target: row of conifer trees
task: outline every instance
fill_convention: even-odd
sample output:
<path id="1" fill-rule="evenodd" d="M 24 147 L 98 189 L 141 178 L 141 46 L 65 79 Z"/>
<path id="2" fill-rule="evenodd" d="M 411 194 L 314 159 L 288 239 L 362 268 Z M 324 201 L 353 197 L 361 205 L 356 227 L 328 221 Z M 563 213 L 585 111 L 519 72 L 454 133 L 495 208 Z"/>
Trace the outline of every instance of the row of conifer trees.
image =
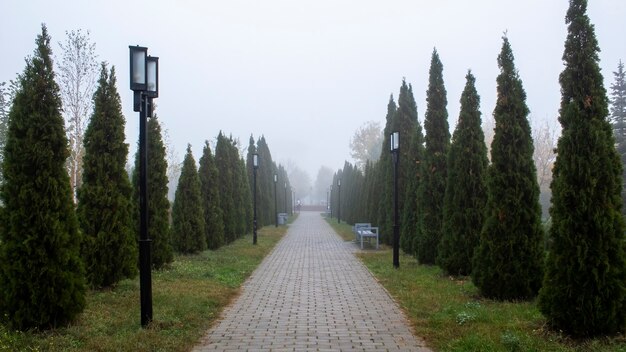
<path id="1" fill-rule="evenodd" d="M 93 109 L 85 135 L 83 182 L 77 193 L 77 202 L 75 206 L 65 165 L 68 154 L 68 144 L 61 112 L 62 106 L 51 58 L 50 39 L 46 27 L 42 25 L 42 33 L 37 37 L 34 55 L 28 59 L 23 73 L 18 76 L 18 88 L 11 106 L 6 144 L 2 166 L 4 177 L 0 192 L 0 321 L 19 329 L 55 327 L 71 321 L 84 309 L 86 289 L 109 287 L 123 279 L 134 277 L 137 272 L 138 254 L 137 241 L 139 229 L 138 156 L 131 177 L 125 169 L 129 150 L 124 135 L 125 121 L 117 88 L 115 69 L 102 64 L 96 91 L 93 96 Z M 251 154 L 245 161 L 239 154 L 237 142 L 219 132 L 214 155 L 207 141 L 197 167 L 189 145 L 183 164 L 173 206 L 169 203 L 166 150 L 159 121 L 156 115 L 147 121 L 148 167 L 148 235 L 152 242 L 152 265 L 156 270 L 173 261 L 175 252 L 186 254 L 220 247 L 252 231 Z M 265 167 L 259 180 L 262 190 L 260 227 L 274 221 L 269 211 L 275 200 L 267 191 L 271 177 L 264 174 L 278 173 L 286 191 L 289 184 L 285 170 L 273 162 L 265 139 L 261 138 L 257 144 Z M 250 154 L 257 149 L 251 137 Z"/>
<path id="2" fill-rule="evenodd" d="M 333 192 L 331 208 L 336 209 L 347 222 L 372 222 L 379 226 L 383 242 L 392 243 L 392 162 L 388 147 L 390 132 L 399 131 L 401 141 L 398 180 L 400 193 L 401 231 L 401 248 L 423 264 L 437 264 L 449 275 L 470 275 L 484 297 L 501 300 L 526 300 L 539 296 L 538 305 L 552 327 L 577 336 L 589 336 L 624 331 L 626 316 L 626 267 L 624 253 L 624 224 L 621 212 L 622 166 L 614 145 L 615 141 L 608 118 L 608 103 L 598 63 L 598 43 L 586 12 L 587 0 L 571 0 L 566 19 L 568 31 L 563 58 L 565 66 L 560 78 L 562 96 L 559 120 L 562 126 L 553 173 L 551 222 L 546 235 L 542 224 L 536 170 L 532 159 L 533 149 L 526 97 L 508 38 L 504 37 L 501 51 L 498 57 L 497 100 L 494 112 L 495 132 L 489 161 L 481 125 L 480 100 L 472 73 L 468 72 L 460 101 L 461 107 L 457 124 L 451 140 L 447 119 L 447 98 L 442 76 L 443 66 L 435 49 L 432 55 L 423 135 L 411 86 L 402 81 L 397 105 L 391 96 L 388 106 L 382 156 L 378 162 L 365 164 L 364 172 L 348 163 L 334 175 L 334 186 L 341 178 L 341 201 L 338 205 L 339 192 Z"/>

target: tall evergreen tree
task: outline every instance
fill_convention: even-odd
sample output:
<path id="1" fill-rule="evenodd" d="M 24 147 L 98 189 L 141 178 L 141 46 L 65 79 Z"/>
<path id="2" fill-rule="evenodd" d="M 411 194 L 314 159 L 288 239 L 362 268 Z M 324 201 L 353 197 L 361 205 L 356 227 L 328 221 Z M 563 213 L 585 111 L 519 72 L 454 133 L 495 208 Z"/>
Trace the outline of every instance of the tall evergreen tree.
<path id="1" fill-rule="evenodd" d="M 446 184 L 446 159 L 449 147 L 450 139 L 447 108 L 447 100 L 443 77 L 443 66 L 435 49 L 432 55 L 429 77 L 429 86 L 427 92 L 427 107 L 425 115 L 424 127 L 426 132 L 425 141 L 424 162 L 420 163 L 422 168 L 421 179 L 417 194 L 417 200 L 420 204 L 419 223 L 419 235 L 417 251 L 419 263 L 434 264 L 437 256 L 437 250 L 442 234 L 443 207 Z"/>
<path id="2" fill-rule="evenodd" d="M 257 172 L 257 197 L 257 210 L 258 214 L 259 228 L 266 225 L 274 224 L 275 220 L 274 211 L 274 185 L 273 176 L 275 172 L 273 164 L 274 165 L 269 147 L 264 136 L 262 136 L 257 142 L 257 151 L 259 155 L 259 168 Z"/>
<path id="3" fill-rule="evenodd" d="M 414 144 L 413 139 L 423 140 L 422 130 L 417 120 L 417 109 L 411 85 L 407 85 L 405 80 L 403 80 L 398 99 L 398 107 L 393 118 L 389 132 L 399 131 L 400 137 L 399 163 L 398 172 L 399 212 L 400 219 L 407 218 L 407 213 L 415 212 L 415 208 L 412 203 L 417 201 L 415 192 L 409 195 L 409 189 L 416 176 L 413 166 L 421 160 L 420 150 L 424 147 L 419 143 Z M 386 152 L 389 161 L 387 165 L 382 165 L 384 172 L 386 175 L 388 193 L 387 198 L 389 201 L 386 206 L 389 210 L 387 211 L 389 218 L 388 219 L 389 226 L 393 225 L 393 209 L 392 205 L 393 193 L 393 178 L 391 158 L 388 148 Z M 414 229 L 409 226 L 416 223 L 411 222 L 400 228 L 400 237 L 402 243 L 402 237 L 416 237 L 417 225 Z M 386 142 L 384 146 L 389 147 L 389 135 L 385 135 Z M 389 239 L 391 239 L 393 232 L 390 226 Z M 407 194 L 405 199 L 401 198 L 403 194 Z"/>
<path id="4" fill-rule="evenodd" d="M 393 124 L 397 109 L 397 106 L 391 94 L 387 106 L 386 122 L 384 130 L 382 150 L 379 162 L 376 165 L 377 172 L 375 172 L 377 189 L 374 192 L 373 198 L 379 200 L 375 203 L 377 206 L 376 213 L 376 217 L 382 242 L 390 245 L 393 238 L 393 233 L 392 228 L 393 224 L 392 203 L 392 171 L 391 167 L 392 159 L 388 147 L 390 144 L 390 135 L 394 130 Z M 337 192 L 333 191 L 333 195 Z"/>
<path id="5" fill-rule="evenodd" d="M 238 148 L 235 151 L 236 160 L 235 158 L 238 174 L 237 190 L 236 188 L 237 196 L 238 211 L 237 215 L 238 225 L 237 237 L 241 237 L 246 234 L 251 233 L 252 228 L 248 220 L 248 219 L 252 218 L 252 202 L 251 187 L 247 175 L 245 161 L 238 155 Z"/>
<path id="6" fill-rule="evenodd" d="M 236 209 L 236 203 L 237 198 L 233 198 L 234 190 L 238 181 L 238 170 L 233 168 L 232 157 L 233 148 L 232 144 L 232 140 L 227 137 L 220 131 L 217 138 L 215 157 L 216 165 L 218 169 L 218 179 L 219 191 L 221 195 L 221 205 L 223 212 L 223 217 L 225 240 L 226 243 L 230 243 L 236 239 L 237 226 Z"/>
<path id="7" fill-rule="evenodd" d="M 37 37 L 34 55 L 26 60 L 26 67 L 19 79 L 19 87 L 10 110 L 9 123 L 3 168 L 5 181 L 1 189 L 0 195 L 4 206 L 2 231 L 0 239 L 0 310 L 13 327 L 20 329 L 53 327 L 72 321 L 85 307 L 85 281 L 83 263 L 80 257 L 80 238 L 65 161 L 69 154 L 62 115 L 59 88 L 55 82 L 48 31 L 43 24 L 41 34 Z"/>
<path id="8" fill-rule="evenodd" d="M 498 59 L 500 73 L 497 79 L 497 90 L 498 96 L 494 114 L 496 124 L 494 137 L 491 147 L 491 164 L 489 168 L 487 182 L 488 198 L 485 223 L 481 232 L 480 243 L 475 253 L 472 276 L 474 282 L 484 296 L 503 300 L 532 298 L 536 295 L 541 285 L 544 258 L 543 237 L 539 199 L 539 190 L 533 158 L 533 147 L 530 126 L 527 117 L 529 113 L 526 103 L 526 95 L 519 75 L 515 67 L 513 54 L 508 38 L 504 36 L 502 49 Z"/>
<path id="9" fill-rule="evenodd" d="M 401 229 L 400 248 L 406 253 L 417 257 L 417 248 L 419 229 L 419 203 L 417 198 L 419 187 L 422 181 L 422 175 L 423 169 L 420 164 L 423 162 L 424 146 L 424 138 L 421 131 L 421 126 L 417 123 L 417 128 L 413 136 L 409 141 L 409 145 L 404 147 L 408 148 L 413 158 L 409 164 L 401 166 L 408 169 L 409 177 L 405 191 L 399 191 L 401 199 L 403 199 L 405 206 L 401 220 Z"/>
<path id="10" fill-rule="evenodd" d="M 187 254 L 202 251 L 207 248 L 204 217 L 202 202 L 200 191 L 201 186 L 194 158 L 191 149 L 191 145 L 188 145 L 176 192 L 175 199 L 172 210 L 172 225 L 173 241 L 176 251 Z"/>
<path id="11" fill-rule="evenodd" d="M 84 136 L 83 179 L 77 195 L 79 203 L 77 209 L 80 225 L 84 238 L 81 250 L 86 270 L 88 283 L 93 287 L 106 287 L 114 284 L 123 278 L 135 276 L 137 269 L 137 245 L 133 228 L 131 196 L 132 190 L 128 175 L 125 170 L 128 151 L 124 133 L 125 119 L 122 113 L 120 97 L 117 91 L 115 71 L 113 67 L 109 72 L 103 62 L 97 89 L 93 98 L 94 110 Z"/>
<path id="12" fill-rule="evenodd" d="M 485 180 L 488 165 L 487 150 L 481 125 L 480 99 L 475 87 L 475 78 L 469 71 L 466 77 L 466 84 L 460 100 L 461 106 L 459 118 L 455 129 L 452 143 L 447 156 L 447 180 L 444 200 L 443 233 L 438 250 L 437 263 L 448 273 L 454 275 L 469 275 L 473 269 L 471 264 L 474 251 L 479 242 L 479 237 L 484 221 L 484 212 L 487 199 Z"/>
<path id="13" fill-rule="evenodd" d="M 624 223 L 621 211 L 622 166 L 614 145 L 611 127 L 607 120 L 608 110 L 606 92 L 598 63 L 599 46 L 591 23 L 586 13 L 587 0 L 571 0 L 566 17 L 568 31 L 563 58 L 566 67 L 560 76 L 562 96 L 559 120 L 562 126 L 562 134 L 558 142 L 552 185 L 552 205 L 550 211 L 552 222 L 550 235 L 553 242 L 548 255 L 545 277 L 539 299 L 539 308 L 553 327 L 576 336 L 589 336 L 614 333 L 624 329 L 626 317 L 626 267 L 624 249 Z"/>
<path id="14" fill-rule="evenodd" d="M 152 267 L 158 269 L 173 261 L 173 252 L 169 219 L 170 209 L 170 203 L 168 199 L 168 186 L 166 152 L 163 140 L 162 131 L 158 118 L 156 114 L 147 120 L 147 185 L 148 201 L 147 205 L 148 217 L 148 236 L 152 242 Z M 133 202 L 135 209 L 135 227 L 138 239 L 140 226 L 139 209 L 139 156 L 136 152 L 135 165 L 132 178 L 133 190 Z"/>
<path id="15" fill-rule="evenodd" d="M 205 145 L 203 150 L 203 154 L 199 161 L 199 177 L 201 185 L 201 192 L 203 211 L 205 222 L 205 236 L 208 249 L 216 249 L 220 247 L 224 244 L 224 236 L 223 213 L 220 204 L 220 195 L 218 187 L 218 171 L 215 165 L 215 161 L 210 149 L 209 142 L 205 140 Z"/>
<path id="16" fill-rule="evenodd" d="M 620 61 L 618 65 L 618 68 L 614 75 L 615 82 L 611 86 L 611 96 L 610 101 L 611 105 L 610 114 L 610 119 L 612 122 L 617 151 L 620 157 L 622 165 L 622 189 L 621 193 L 622 199 L 622 203 L 626 202 L 626 187 L 623 186 L 626 184 L 626 73 L 624 70 L 624 64 Z M 626 216 L 626 207 L 622 207 L 622 214 Z"/>

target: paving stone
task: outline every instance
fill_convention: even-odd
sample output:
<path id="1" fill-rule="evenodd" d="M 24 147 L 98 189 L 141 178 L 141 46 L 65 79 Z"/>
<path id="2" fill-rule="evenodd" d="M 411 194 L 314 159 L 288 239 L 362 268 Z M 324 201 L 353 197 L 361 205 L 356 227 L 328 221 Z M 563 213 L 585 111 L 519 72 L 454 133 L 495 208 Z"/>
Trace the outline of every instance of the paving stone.
<path id="1" fill-rule="evenodd" d="M 272 252 L 244 284 L 239 298 L 224 311 L 220 319 L 192 351 L 304 351 L 404 351 L 425 352 L 430 351 L 421 339 L 414 336 L 405 317 L 397 305 L 353 253 L 359 250 L 355 243 L 343 241 L 317 212 L 302 212 Z"/>

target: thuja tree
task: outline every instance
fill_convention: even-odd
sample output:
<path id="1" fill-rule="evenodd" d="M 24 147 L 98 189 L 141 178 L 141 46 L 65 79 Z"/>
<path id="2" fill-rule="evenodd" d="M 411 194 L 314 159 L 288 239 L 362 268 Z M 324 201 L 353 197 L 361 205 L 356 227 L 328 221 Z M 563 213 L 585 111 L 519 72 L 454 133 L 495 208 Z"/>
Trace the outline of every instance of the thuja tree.
<path id="1" fill-rule="evenodd" d="M 611 127 L 607 120 L 608 110 L 606 93 L 598 62 L 599 49 L 593 27 L 586 13 L 587 0 L 571 0 L 567 15 L 568 32 L 563 59 L 566 67 L 559 77 L 562 95 L 559 120 L 562 127 L 562 134 L 558 142 L 552 185 L 551 232 L 552 243 L 547 261 L 546 273 L 539 299 L 539 308 L 553 327 L 576 336 L 588 336 L 613 333 L 623 330 L 626 317 L 626 268 L 624 252 L 624 224 L 621 212 L 622 167 L 619 156 L 615 150 Z"/>
<path id="2" fill-rule="evenodd" d="M 170 203 L 167 197 L 168 193 L 168 186 L 166 152 L 163 140 L 161 127 L 156 114 L 147 120 L 147 186 L 148 200 L 147 207 L 149 223 L 148 230 L 148 236 L 152 242 L 152 265 L 156 270 L 173 261 L 173 250 L 171 242 L 171 236 L 169 218 Z M 132 179 L 133 189 L 133 204 L 135 208 L 135 226 L 138 239 L 140 226 L 139 209 L 139 157 L 137 152 Z"/>
<path id="3" fill-rule="evenodd" d="M 484 134 L 481 127 L 480 98 L 475 88 L 475 77 L 468 71 L 465 87 L 460 100 L 461 105 L 459 117 L 447 158 L 447 180 L 444 200 L 442 237 L 438 249 L 437 263 L 450 275 L 470 275 L 472 268 L 471 264 L 474 251 L 479 242 L 479 237 L 484 221 L 484 211 L 487 199 L 485 180 L 488 162 Z"/>
<path id="4" fill-rule="evenodd" d="M 407 168 L 409 177 L 404 192 L 399 190 L 400 196 L 404 203 L 405 209 L 402 214 L 401 223 L 401 229 L 400 248 L 406 253 L 417 257 L 417 247 L 419 230 L 419 203 L 417 197 L 422 178 L 421 176 L 423 171 L 421 164 L 424 152 L 424 138 L 421 130 L 421 126 L 417 124 L 413 137 L 409 140 L 409 144 L 402 147 L 410 150 L 413 157 L 410 163 L 401 166 Z"/>
<path id="5" fill-rule="evenodd" d="M 529 111 L 526 104 L 526 95 L 519 75 L 514 65 L 514 58 L 508 38 L 504 37 L 501 53 L 498 57 L 500 73 L 497 79 L 497 102 L 494 112 L 495 132 L 491 147 L 491 164 L 488 171 L 487 183 L 488 197 L 485 223 L 481 233 L 479 246 L 476 250 L 473 265 L 472 279 L 484 296 L 503 300 L 532 298 L 536 295 L 541 285 L 544 255 L 541 210 L 539 203 L 539 190 L 533 158 L 533 148 L 530 125 L 527 118 Z"/>
<path id="6" fill-rule="evenodd" d="M 226 243 L 230 243 L 236 239 L 241 235 L 240 231 L 241 212 L 241 198 L 239 194 L 240 183 L 243 178 L 241 175 L 240 162 L 237 149 L 232 138 L 225 136 L 221 131 L 217 138 L 215 157 L 216 165 L 218 169 L 218 185 L 221 198 L 221 205 L 223 212 L 224 231 Z"/>
<path id="7" fill-rule="evenodd" d="M 419 217 L 418 260 L 425 264 L 434 264 L 437 256 L 437 250 L 442 234 L 443 207 L 446 184 L 446 157 L 448 152 L 450 136 L 448 123 L 447 102 L 446 92 L 443 79 L 443 66 L 435 49 L 432 55 L 429 77 L 429 86 L 427 92 L 427 109 L 425 115 L 424 127 L 426 132 L 425 141 L 424 160 L 420 164 L 422 169 L 420 184 L 418 189 L 417 198 L 419 205 Z"/>
<path id="8" fill-rule="evenodd" d="M 120 97 L 117 91 L 115 71 L 112 67 L 110 73 L 103 62 L 97 88 L 93 98 L 94 110 L 84 136 L 84 145 L 85 153 L 83 160 L 82 184 L 78 191 L 78 201 L 77 211 L 81 230 L 84 236 L 81 252 L 85 265 L 88 283 L 93 287 L 106 287 L 114 284 L 123 278 L 135 276 L 137 269 L 137 245 L 133 227 L 131 198 L 132 190 L 128 175 L 125 169 L 128 151 L 124 133 L 125 120 L 121 108 Z"/>
<path id="9" fill-rule="evenodd" d="M 412 203 L 416 201 L 415 197 L 416 193 L 408 194 L 409 188 L 415 177 L 415 170 L 412 166 L 419 162 L 420 155 L 418 155 L 420 148 L 412 148 L 414 138 L 423 139 L 421 128 L 417 120 L 417 106 L 413 95 L 412 86 L 403 80 L 398 99 L 398 108 L 393 119 L 390 133 L 398 131 L 400 135 L 398 178 L 399 206 L 400 218 L 407 218 L 407 212 L 415 212 Z M 389 208 L 390 220 L 390 224 L 393 224 L 393 204 L 391 201 L 393 198 L 393 180 L 391 156 L 389 156 L 389 163 L 381 166 L 388 171 L 389 177 L 387 180 L 389 187 L 389 197 L 390 201 L 387 206 Z M 416 237 L 417 226 L 401 226 L 400 237 Z M 390 154 L 389 148 L 390 144 L 388 143 L 384 145 L 387 150 L 385 153 Z M 413 221 L 406 225 L 416 225 Z M 401 197 L 406 193 L 406 198 Z"/>
<path id="10" fill-rule="evenodd" d="M 172 230 L 174 247 L 178 252 L 187 254 L 201 251 L 207 249 L 204 217 L 200 191 L 201 185 L 190 145 L 188 145 L 175 195 L 175 200 L 172 209 Z"/>
<path id="11" fill-rule="evenodd" d="M 237 234 L 239 238 L 246 234 L 251 233 L 252 229 L 252 225 L 249 221 L 253 216 L 251 186 L 248 179 L 246 169 L 246 165 L 244 159 L 240 158 L 237 149 L 236 157 L 238 173 L 238 181 L 235 195 L 237 200 L 238 207 L 237 208 L 238 229 Z M 284 182 L 278 184 L 283 186 L 284 191 Z"/>
<path id="12" fill-rule="evenodd" d="M 201 193 L 203 212 L 205 223 L 205 236 L 208 249 L 216 249 L 220 247 L 224 244 L 224 234 L 223 215 L 220 204 L 220 195 L 218 187 L 218 171 L 208 141 L 205 142 L 202 156 L 199 161 L 199 176 L 201 187 Z"/>
<path id="13" fill-rule="evenodd" d="M 3 165 L 4 181 L 0 194 L 4 206 L 2 231 L 0 238 L 0 310 L 12 326 L 19 329 L 54 327 L 72 321 L 85 307 L 85 281 L 83 263 L 80 257 L 80 239 L 69 180 L 64 164 L 69 154 L 62 115 L 59 88 L 55 82 L 51 57 L 50 40 L 46 27 L 42 25 L 42 33 L 37 37 L 35 53 L 26 60 L 26 67 L 19 77 L 19 84 L 10 113 Z"/>
<path id="14" fill-rule="evenodd" d="M 376 170 L 373 174 L 376 178 L 372 192 L 371 199 L 379 199 L 372 204 L 376 204 L 377 208 L 370 211 L 371 214 L 376 214 L 376 219 L 375 223 L 378 225 L 382 243 L 392 244 L 393 235 L 392 226 L 393 226 L 392 199 L 392 158 L 387 147 L 390 145 L 390 135 L 393 131 L 393 126 L 395 115 L 397 110 L 397 106 L 391 94 L 387 105 L 386 124 L 384 129 L 383 146 L 380 158 L 378 162 L 375 166 Z M 333 190 L 332 194 L 336 193 L 333 185 Z"/>

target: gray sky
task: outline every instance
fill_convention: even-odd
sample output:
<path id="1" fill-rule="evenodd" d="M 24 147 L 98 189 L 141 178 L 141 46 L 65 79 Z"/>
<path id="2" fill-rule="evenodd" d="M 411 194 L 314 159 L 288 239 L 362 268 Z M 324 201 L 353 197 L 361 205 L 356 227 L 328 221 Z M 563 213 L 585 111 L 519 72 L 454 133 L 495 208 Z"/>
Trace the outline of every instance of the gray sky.
<path id="1" fill-rule="evenodd" d="M 309 0 L 147 1 L 143 0 L 119 1 L 2 0 L 0 7 L 0 82 L 12 79 L 24 69 L 24 58 L 32 53 L 41 22 L 45 22 L 55 44 L 53 48 L 60 55 L 57 42 L 65 40 L 65 30 L 81 29 L 90 31 L 100 59 L 116 66 L 120 93 L 127 122 L 126 135 L 134 155 L 138 132 L 138 113 L 132 112 L 132 94 L 128 86 L 128 44 L 147 46 L 151 55 L 160 57 L 160 94 L 157 111 L 182 161 L 187 142 L 191 143 L 197 160 L 205 139 L 215 139 L 220 129 L 247 144 L 249 136 L 265 135 L 274 159 L 284 165 L 292 162 L 308 173 L 313 182 L 321 165 L 337 170 L 349 159 L 349 141 L 355 130 L 366 121 L 380 121 L 383 126 L 389 94 L 393 93 L 396 99 L 403 76 L 413 86 L 420 122 L 424 117 L 428 73 L 432 49 L 436 47 L 443 63 L 451 129 L 458 117 L 459 101 L 467 69 L 471 68 L 477 80 L 477 89 L 481 96 L 483 119 L 490 118 L 495 104 L 497 63 L 503 32 L 507 30 L 527 96 L 532 118 L 538 120 L 556 120 L 561 95 L 557 77 L 563 68 L 561 59 L 566 32 L 564 18 L 568 4 L 566 0 L 436 0 L 429 1 Z M 601 47 L 600 59 L 607 90 L 619 60 L 626 60 L 626 0 L 590 0 L 589 13 Z"/>

